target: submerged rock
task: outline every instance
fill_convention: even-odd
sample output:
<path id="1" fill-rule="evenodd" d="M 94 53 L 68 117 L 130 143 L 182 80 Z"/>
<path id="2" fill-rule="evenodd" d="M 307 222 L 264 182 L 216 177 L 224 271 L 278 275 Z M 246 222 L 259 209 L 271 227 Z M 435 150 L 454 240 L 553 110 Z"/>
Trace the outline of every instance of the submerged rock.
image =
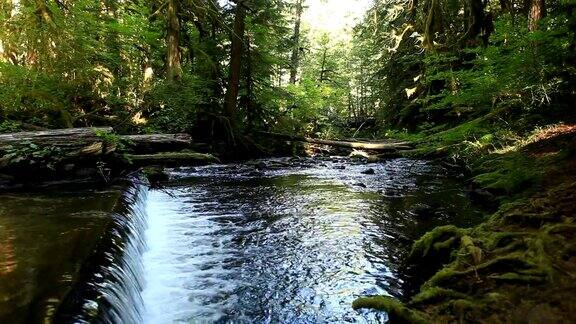
<path id="1" fill-rule="evenodd" d="M 261 161 L 260 161 L 258 162 L 254 165 L 254 166 L 256 170 L 263 170 L 267 168 L 267 164 L 265 162 Z"/>
<path id="2" fill-rule="evenodd" d="M 375 174 L 375 170 L 373 168 L 369 168 L 365 170 L 360 173 L 370 175 Z"/>

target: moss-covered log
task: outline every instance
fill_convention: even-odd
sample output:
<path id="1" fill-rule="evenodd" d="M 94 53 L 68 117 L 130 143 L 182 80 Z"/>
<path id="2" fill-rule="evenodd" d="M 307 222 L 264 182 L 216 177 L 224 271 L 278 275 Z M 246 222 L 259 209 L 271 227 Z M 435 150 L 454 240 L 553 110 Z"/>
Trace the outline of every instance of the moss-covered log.
<path id="1" fill-rule="evenodd" d="M 218 158 L 210 154 L 201 153 L 185 151 L 180 152 L 167 152 L 152 154 L 126 154 L 125 158 L 132 162 L 133 164 L 141 166 L 146 165 L 194 165 L 214 163 L 220 162 Z"/>
<path id="2" fill-rule="evenodd" d="M 6 152 L 14 151 L 32 144 L 39 147 L 54 147 L 60 149 L 62 154 L 73 156 L 86 156 L 112 153 L 115 149 L 115 145 L 106 145 L 104 137 L 108 134 L 112 134 L 112 127 L 102 127 L 100 128 L 76 128 L 14 133 L 0 134 L 0 153 L 6 154 Z"/>
<path id="3" fill-rule="evenodd" d="M 181 133 L 176 134 L 155 134 L 133 135 L 121 135 L 119 137 L 125 144 L 127 150 L 134 153 L 142 154 L 172 151 L 176 151 L 193 148 L 194 144 L 192 138 L 189 134 Z"/>

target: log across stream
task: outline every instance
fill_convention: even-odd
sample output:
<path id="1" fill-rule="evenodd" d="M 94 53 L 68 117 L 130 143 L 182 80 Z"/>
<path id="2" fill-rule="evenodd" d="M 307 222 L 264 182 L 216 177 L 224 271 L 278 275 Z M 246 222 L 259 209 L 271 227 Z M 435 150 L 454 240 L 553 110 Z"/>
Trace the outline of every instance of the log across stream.
<path id="1" fill-rule="evenodd" d="M 360 295 L 377 294 L 404 295 L 412 279 L 403 267 L 403 260 L 412 241 L 431 228 L 448 222 L 464 226 L 477 222 L 479 216 L 465 196 L 462 184 L 441 167 L 420 160 L 394 159 L 379 163 L 364 164 L 343 158 L 302 159 L 272 159 L 236 164 L 174 169 L 169 170 L 170 181 L 158 189 L 148 189 L 141 180 L 135 179 L 123 199 L 124 208 L 110 210 L 109 205 L 85 204 L 89 201 L 106 201 L 99 192 L 90 191 L 0 194 L 0 322 L 27 323 L 55 317 L 62 322 L 94 321 L 108 323 L 129 322 L 146 323 L 203 322 L 385 322 L 386 313 L 352 310 L 350 302 Z M 104 228 L 110 234 L 101 236 Z"/>

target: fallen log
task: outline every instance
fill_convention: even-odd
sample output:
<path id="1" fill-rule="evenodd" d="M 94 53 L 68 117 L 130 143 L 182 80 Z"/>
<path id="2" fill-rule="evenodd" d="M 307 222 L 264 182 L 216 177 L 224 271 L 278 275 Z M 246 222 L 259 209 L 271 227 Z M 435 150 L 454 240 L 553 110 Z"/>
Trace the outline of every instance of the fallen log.
<path id="1" fill-rule="evenodd" d="M 211 162 L 218 161 L 214 157 L 198 153 L 186 152 L 175 153 L 175 151 L 187 150 L 199 146 L 192 142 L 191 136 L 187 134 L 157 134 L 135 135 L 115 135 L 111 127 L 102 127 L 100 128 L 76 128 L 0 134 L 0 169 L 9 168 L 18 168 L 17 172 L 21 173 L 29 166 L 33 165 L 35 169 L 64 169 L 76 168 L 82 164 L 94 165 L 95 162 L 103 161 L 110 165 L 121 165 L 125 157 L 135 161 L 140 165 L 145 165 L 150 163 L 159 164 L 164 162 L 168 164 L 198 164 L 202 161 Z M 170 152 L 165 154 L 156 154 L 161 152 Z"/>
<path id="2" fill-rule="evenodd" d="M 267 132 L 260 132 L 263 134 L 285 140 L 290 141 L 296 141 L 340 147 L 378 151 L 393 151 L 408 150 L 413 148 L 412 144 L 408 142 L 358 142 L 338 140 L 330 140 L 318 139 L 307 137 Z"/>
<path id="3" fill-rule="evenodd" d="M 219 163 L 221 160 L 210 154 L 191 152 L 162 152 L 164 153 L 148 154 L 126 154 L 123 156 L 135 165 L 141 166 L 156 165 L 195 165 L 215 163 Z"/>
<path id="4" fill-rule="evenodd" d="M 125 143 L 128 151 L 136 153 L 149 153 L 171 151 L 177 151 L 191 148 L 194 146 L 192 138 L 189 134 L 179 133 L 181 134 L 157 134 L 135 135 L 119 135 L 120 139 Z"/>
<path id="5" fill-rule="evenodd" d="M 37 131 L 0 134 L 0 152 L 4 152 L 32 145 L 40 147 L 55 147 L 61 150 L 63 154 L 70 155 L 94 155 L 105 154 L 115 151 L 115 145 L 104 145 L 105 140 L 103 139 L 106 135 L 112 133 L 112 127 L 102 127 L 100 128 L 75 128 Z"/>
<path id="6" fill-rule="evenodd" d="M 0 134 L 0 190 L 32 189 L 47 186 L 64 186 L 95 184 L 108 184 L 121 177 L 128 171 L 144 166 L 152 165 L 167 166 L 198 165 L 220 162 L 217 158 L 209 154 L 203 154 L 181 149 L 195 147 L 189 135 L 183 134 L 119 135 L 114 134 L 111 127 L 101 128 L 79 128 Z"/>
<path id="7" fill-rule="evenodd" d="M 34 164 L 38 167 L 54 168 L 55 163 L 64 163 L 70 160 L 80 161 L 87 160 L 92 160 L 97 157 L 108 155 L 116 150 L 116 143 L 105 139 L 108 136 L 112 136 L 112 128 L 108 127 L 100 128 L 76 128 L 0 134 L 0 168 L 30 165 Z"/>

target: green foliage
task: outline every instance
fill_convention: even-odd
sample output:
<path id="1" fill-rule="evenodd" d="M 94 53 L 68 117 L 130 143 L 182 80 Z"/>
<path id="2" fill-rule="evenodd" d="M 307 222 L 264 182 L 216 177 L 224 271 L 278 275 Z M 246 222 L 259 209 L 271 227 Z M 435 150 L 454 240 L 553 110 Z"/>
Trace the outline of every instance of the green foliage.
<path id="1" fill-rule="evenodd" d="M 102 140 L 105 147 L 115 148 L 117 152 L 118 151 L 123 153 L 126 151 L 127 147 L 133 144 L 130 140 L 127 140 L 118 135 L 119 134 L 104 131 L 96 130 L 95 135 Z"/>
<path id="2" fill-rule="evenodd" d="M 323 33 L 315 36 L 309 52 L 302 58 L 299 82 L 295 84 L 289 84 L 286 88 L 286 95 L 283 103 L 284 111 L 276 127 L 279 132 L 293 132 L 323 137 L 334 137 L 339 133 L 338 124 L 351 113 L 352 98 L 350 97 L 351 85 L 351 71 L 348 65 L 350 57 L 348 46 L 344 42 L 331 40 L 327 34 Z"/>
<path id="3" fill-rule="evenodd" d="M 57 163 L 62 160 L 64 156 L 60 148 L 52 146 L 42 146 L 42 147 L 30 142 L 26 142 L 16 146 L 11 146 L 3 150 L 5 151 L 0 164 L 5 165 L 16 165 L 39 166 L 54 169 Z"/>
<path id="4" fill-rule="evenodd" d="M 149 118 L 149 122 L 146 127 L 149 132 L 182 132 L 189 131 L 191 127 L 196 121 L 196 107 L 202 104 L 210 101 L 210 97 L 201 97 L 202 88 L 206 86 L 206 83 L 192 77 L 185 73 L 180 83 L 176 84 L 161 81 L 155 84 L 146 95 L 146 101 L 142 108 L 146 111 Z"/>
<path id="5" fill-rule="evenodd" d="M 20 130 L 21 129 L 21 125 L 17 122 L 9 120 L 5 120 L 1 122 L 0 123 L 0 134 L 3 133 L 7 133 L 16 132 Z"/>

